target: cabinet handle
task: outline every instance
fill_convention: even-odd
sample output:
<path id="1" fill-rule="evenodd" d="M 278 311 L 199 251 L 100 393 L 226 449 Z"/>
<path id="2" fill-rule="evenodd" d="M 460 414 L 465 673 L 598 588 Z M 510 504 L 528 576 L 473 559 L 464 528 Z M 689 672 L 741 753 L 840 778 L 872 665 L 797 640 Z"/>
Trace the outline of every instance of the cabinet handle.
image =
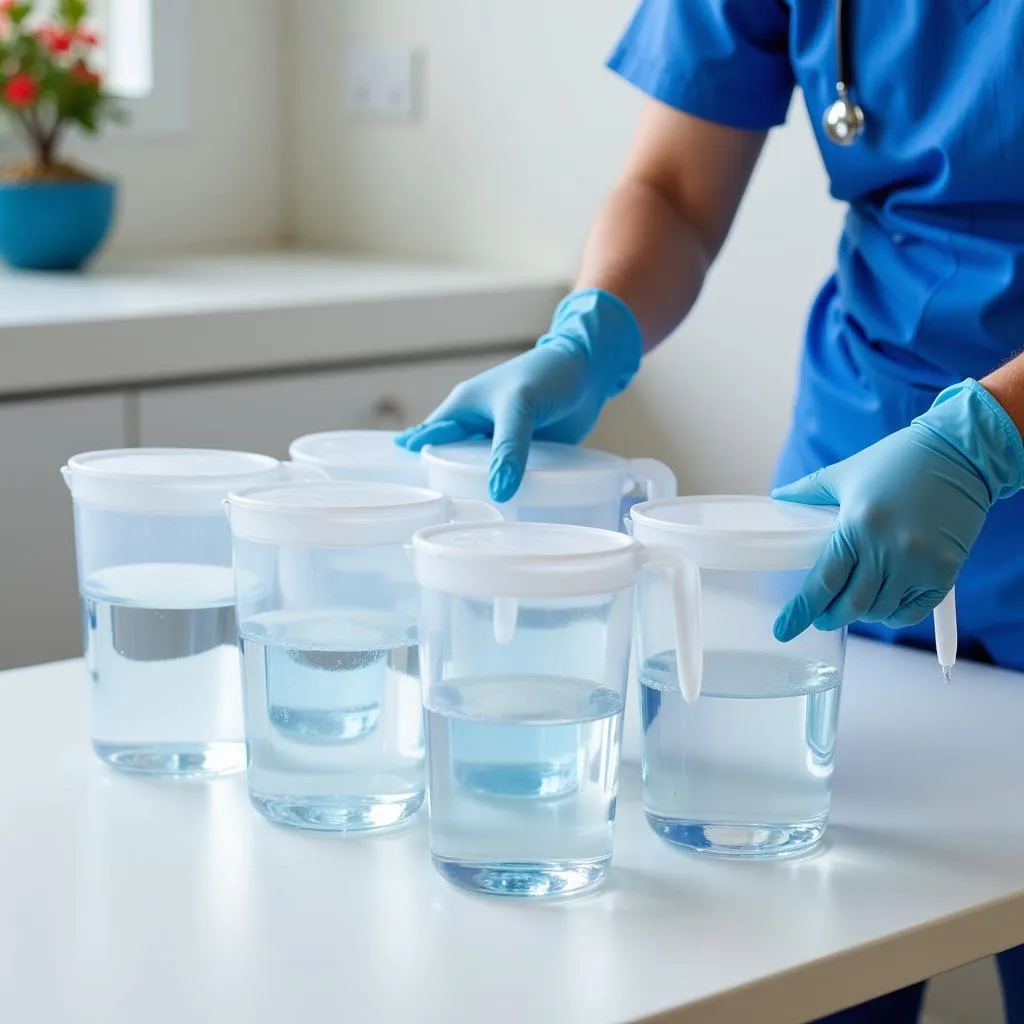
<path id="1" fill-rule="evenodd" d="M 372 415 L 375 422 L 386 426 L 398 428 L 405 426 L 405 414 L 402 405 L 398 399 L 391 396 L 385 396 L 378 399 L 372 407 Z"/>

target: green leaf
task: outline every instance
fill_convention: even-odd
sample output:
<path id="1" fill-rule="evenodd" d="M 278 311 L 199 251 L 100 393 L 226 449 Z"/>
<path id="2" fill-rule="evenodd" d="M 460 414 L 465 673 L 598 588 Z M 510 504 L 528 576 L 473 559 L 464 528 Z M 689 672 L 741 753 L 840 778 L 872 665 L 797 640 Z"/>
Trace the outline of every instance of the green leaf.
<path id="1" fill-rule="evenodd" d="M 31 0 L 25 2 L 13 5 L 8 12 L 8 17 L 14 26 L 20 26 L 31 13 L 33 5 Z"/>
<path id="2" fill-rule="evenodd" d="M 88 0 L 60 0 L 58 7 L 58 14 L 61 20 L 72 30 L 78 28 L 88 15 Z"/>

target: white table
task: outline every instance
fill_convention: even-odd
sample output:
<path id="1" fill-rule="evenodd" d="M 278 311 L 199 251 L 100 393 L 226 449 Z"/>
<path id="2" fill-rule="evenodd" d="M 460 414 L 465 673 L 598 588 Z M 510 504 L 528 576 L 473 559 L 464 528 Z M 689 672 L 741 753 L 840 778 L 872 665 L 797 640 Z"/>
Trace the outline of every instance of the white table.
<path id="1" fill-rule="evenodd" d="M 1024 941 L 1024 677 L 962 663 L 947 689 L 932 656 L 852 642 L 843 702 L 833 824 L 825 849 L 807 859 L 773 864 L 729 864 L 682 855 L 656 839 L 643 822 L 637 765 L 624 766 L 613 871 L 602 892 L 563 903 L 506 903 L 462 894 L 436 876 L 428 861 L 424 821 L 390 837 L 356 840 L 307 836 L 274 829 L 249 808 L 242 779 L 210 784 L 161 784 L 120 776 L 97 763 L 87 745 L 86 687 L 79 662 L 9 672 L 0 681 L 0 1021 L 22 1024 L 61 1022 L 353 1022 L 439 1024 L 600 1024 L 639 1020 L 707 1024 L 796 1023 Z"/>

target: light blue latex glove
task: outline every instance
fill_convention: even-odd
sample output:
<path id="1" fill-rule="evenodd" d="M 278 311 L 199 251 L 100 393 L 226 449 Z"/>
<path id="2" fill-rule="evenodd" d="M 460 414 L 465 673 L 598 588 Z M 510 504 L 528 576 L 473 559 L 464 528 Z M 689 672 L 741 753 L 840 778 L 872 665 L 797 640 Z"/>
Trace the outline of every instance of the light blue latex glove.
<path id="1" fill-rule="evenodd" d="M 807 578 L 799 594 L 780 612 L 773 630 L 778 641 L 792 640 L 811 625 L 830 631 L 860 620 L 900 628 L 920 621 L 949 593 L 993 503 L 1024 487 L 1024 449 L 1018 429 L 997 401 L 977 381 L 969 380 L 941 392 L 930 410 L 902 429 L 848 459 L 773 492 L 776 498 L 818 505 L 839 505 L 838 524 L 830 543 Z"/>
<path id="2" fill-rule="evenodd" d="M 626 388 L 639 368 L 643 352 L 642 332 L 631 310 L 615 296 L 603 290 L 593 289 L 571 293 L 557 308 L 549 331 L 531 350 L 458 385 L 445 400 L 422 424 L 397 436 L 396 442 L 414 452 L 429 444 L 444 444 L 481 436 L 493 436 L 488 488 L 494 501 L 503 502 L 512 498 L 523 480 L 531 438 L 577 444 L 592 430 L 606 401 Z"/>

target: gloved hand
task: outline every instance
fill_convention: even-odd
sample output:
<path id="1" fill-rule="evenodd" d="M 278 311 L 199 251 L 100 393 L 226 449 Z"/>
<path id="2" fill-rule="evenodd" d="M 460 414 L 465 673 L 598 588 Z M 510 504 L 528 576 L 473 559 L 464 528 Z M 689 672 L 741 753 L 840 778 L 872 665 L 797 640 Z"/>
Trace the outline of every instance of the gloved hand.
<path id="1" fill-rule="evenodd" d="M 1024 486 L 1024 447 L 1017 427 L 992 395 L 972 379 L 942 391 L 929 411 L 904 428 L 851 457 L 773 492 L 775 497 L 814 505 L 839 505 L 837 530 L 798 594 L 780 613 L 773 628 L 778 641 L 792 640 L 812 624 L 823 630 L 838 629 L 857 620 L 879 622 L 896 629 L 921 621 L 950 591 L 994 501 L 1011 495 Z"/>
<path id="2" fill-rule="evenodd" d="M 458 385 L 445 400 L 423 423 L 397 436 L 396 442 L 414 452 L 429 444 L 446 444 L 477 436 L 493 436 L 489 481 L 490 496 L 499 503 L 510 499 L 522 483 L 531 438 L 576 444 L 594 428 L 604 402 L 626 388 L 639 368 L 644 343 L 638 323 L 629 308 L 615 296 L 598 288 L 571 293 L 556 309 L 550 329 L 531 350 Z"/>

